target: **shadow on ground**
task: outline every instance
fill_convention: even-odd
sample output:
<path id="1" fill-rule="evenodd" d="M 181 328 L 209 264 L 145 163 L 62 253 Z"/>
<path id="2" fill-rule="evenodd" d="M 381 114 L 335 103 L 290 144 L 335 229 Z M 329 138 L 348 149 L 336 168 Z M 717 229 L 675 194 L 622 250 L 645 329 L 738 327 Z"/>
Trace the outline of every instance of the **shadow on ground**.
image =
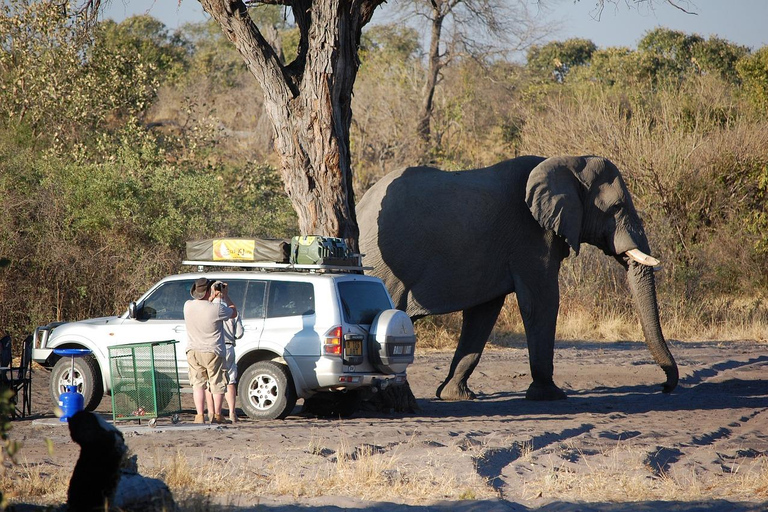
<path id="1" fill-rule="evenodd" d="M 720 500 L 701 502 L 653 501 L 630 503 L 577 503 L 555 502 L 539 507 L 528 508 L 522 505 L 498 500 L 441 502 L 430 505 L 409 505 L 381 502 L 351 506 L 282 504 L 278 505 L 258 504 L 252 506 L 240 507 L 221 505 L 208 508 L 211 512 L 386 512 L 755 512 L 768 510 L 768 502 L 758 503 L 743 503 Z"/>

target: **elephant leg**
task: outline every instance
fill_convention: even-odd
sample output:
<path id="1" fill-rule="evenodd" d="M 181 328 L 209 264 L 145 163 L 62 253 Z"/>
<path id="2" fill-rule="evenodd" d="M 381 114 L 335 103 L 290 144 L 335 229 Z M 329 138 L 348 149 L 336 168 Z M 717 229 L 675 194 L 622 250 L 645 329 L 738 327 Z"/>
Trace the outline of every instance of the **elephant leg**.
<path id="1" fill-rule="evenodd" d="M 554 277 L 537 284 L 535 295 L 530 287 L 516 280 L 516 289 L 519 306 L 526 334 L 530 368 L 533 381 L 526 393 L 526 399 L 533 400 L 547 401 L 565 399 L 567 395 L 554 383 L 553 376 L 554 341 L 559 304 L 559 287 L 557 283 L 557 273 Z"/>
<path id="2" fill-rule="evenodd" d="M 469 389 L 467 382 L 478 363 L 486 343 L 504 303 L 505 295 L 479 305 L 464 310 L 461 335 L 447 378 L 438 388 L 436 392 L 437 397 L 444 400 L 463 400 L 476 398 L 475 394 Z"/>

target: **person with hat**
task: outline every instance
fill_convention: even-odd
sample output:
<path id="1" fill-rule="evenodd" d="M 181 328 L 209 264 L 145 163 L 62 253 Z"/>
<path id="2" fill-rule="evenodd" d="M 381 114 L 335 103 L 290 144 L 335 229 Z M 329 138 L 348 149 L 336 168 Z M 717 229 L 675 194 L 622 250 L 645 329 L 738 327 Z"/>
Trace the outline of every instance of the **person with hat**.
<path id="1" fill-rule="evenodd" d="M 214 410 L 211 414 L 210 423 L 230 423 L 222 416 L 222 405 L 227 386 L 227 375 L 225 363 L 225 350 L 223 330 L 223 321 L 237 317 L 237 309 L 228 295 L 226 283 L 217 282 L 201 277 L 195 281 L 190 292 L 193 298 L 184 304 L 184 315 L 187 332 L 187 341 L 186 354 L 189 367 L 189 380 L 193 390 L 193 396 L 196 412 L 194 423 L 204 423 L 205 392 L 207 388 L 212 393 Z"/>
<path id="2" fill-rule="evenodd" d="M 225 345 L 225 370 L 228 376 L 225 397 L 229 412 L 229 418 L 230 422 L 234 423 L 238 421 L 236 411 L 237 381 L 237 368 L 235 350 L 236 343 L 244 334 L 244 326 L 242 320 L 241 315 L 237 314 L 235 318 L 228 319 L 223 322 L 223 333 Z M 210 391 L 206 391 L 206 407 L 210 414 L 214 409 L 213 402 L 213 398 Z"/>

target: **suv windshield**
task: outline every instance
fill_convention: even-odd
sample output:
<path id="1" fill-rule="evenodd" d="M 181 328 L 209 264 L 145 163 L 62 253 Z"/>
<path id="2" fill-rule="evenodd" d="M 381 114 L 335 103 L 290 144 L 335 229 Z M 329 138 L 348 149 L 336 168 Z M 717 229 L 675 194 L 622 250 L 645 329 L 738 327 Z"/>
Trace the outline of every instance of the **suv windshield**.
<path id="1" fill-rule="evenodd" d="M 186 280 L 182 281 L 175 281 L 164 283 L 149 296 L 144 300 L 139 316 L 139 320 L 148 320 L 152 319 L 163 320 L 183 320 L 183 311 L 184 303 L 191 298 L 190 290 L 194 280 Z"/>
<path id="2" fill-rule="evenodd" d="M 354 281 L 347 281 L 338 283 L 339 292 L 343 308 L 345 321 L 349 323 L 358 324 L 370 325 L 373 321 L 377 314 L 392 307 L 386 290 L 382 284 L 376 282 Z"/>
<path id="3" fill-rule="evenodd" d="M 192 299 L 190 290 L 194 280 L 189 279 L 166 282 L 162 284 L 148 297 L 143 301 L 138 320 L 184 320 L 183 311 L 185 302 Z M 265 281 L 258 281 L 239 279 L 228 280 L 230 297 L 245 319 L 264 317 L 264 297 L 266 286 Z"/>

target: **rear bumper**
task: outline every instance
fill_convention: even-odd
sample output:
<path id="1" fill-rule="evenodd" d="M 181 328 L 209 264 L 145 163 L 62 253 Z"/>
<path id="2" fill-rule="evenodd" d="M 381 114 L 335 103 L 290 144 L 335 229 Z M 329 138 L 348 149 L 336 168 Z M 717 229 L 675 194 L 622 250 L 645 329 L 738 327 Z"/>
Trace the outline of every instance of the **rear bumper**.
<path id="1" fill-rule="evenodd" d="M 332 375 L 323 375 L 321 379 L 320 386 L 316 391 L 344 391 L 362 388 L 370 388 L 377 391 L 385 389 L 390 386 L 397 385 L 401 385 L 407 383 L 406 372 L 391 375 L 373 374 L 348 373 L 334 376 Z"/>

